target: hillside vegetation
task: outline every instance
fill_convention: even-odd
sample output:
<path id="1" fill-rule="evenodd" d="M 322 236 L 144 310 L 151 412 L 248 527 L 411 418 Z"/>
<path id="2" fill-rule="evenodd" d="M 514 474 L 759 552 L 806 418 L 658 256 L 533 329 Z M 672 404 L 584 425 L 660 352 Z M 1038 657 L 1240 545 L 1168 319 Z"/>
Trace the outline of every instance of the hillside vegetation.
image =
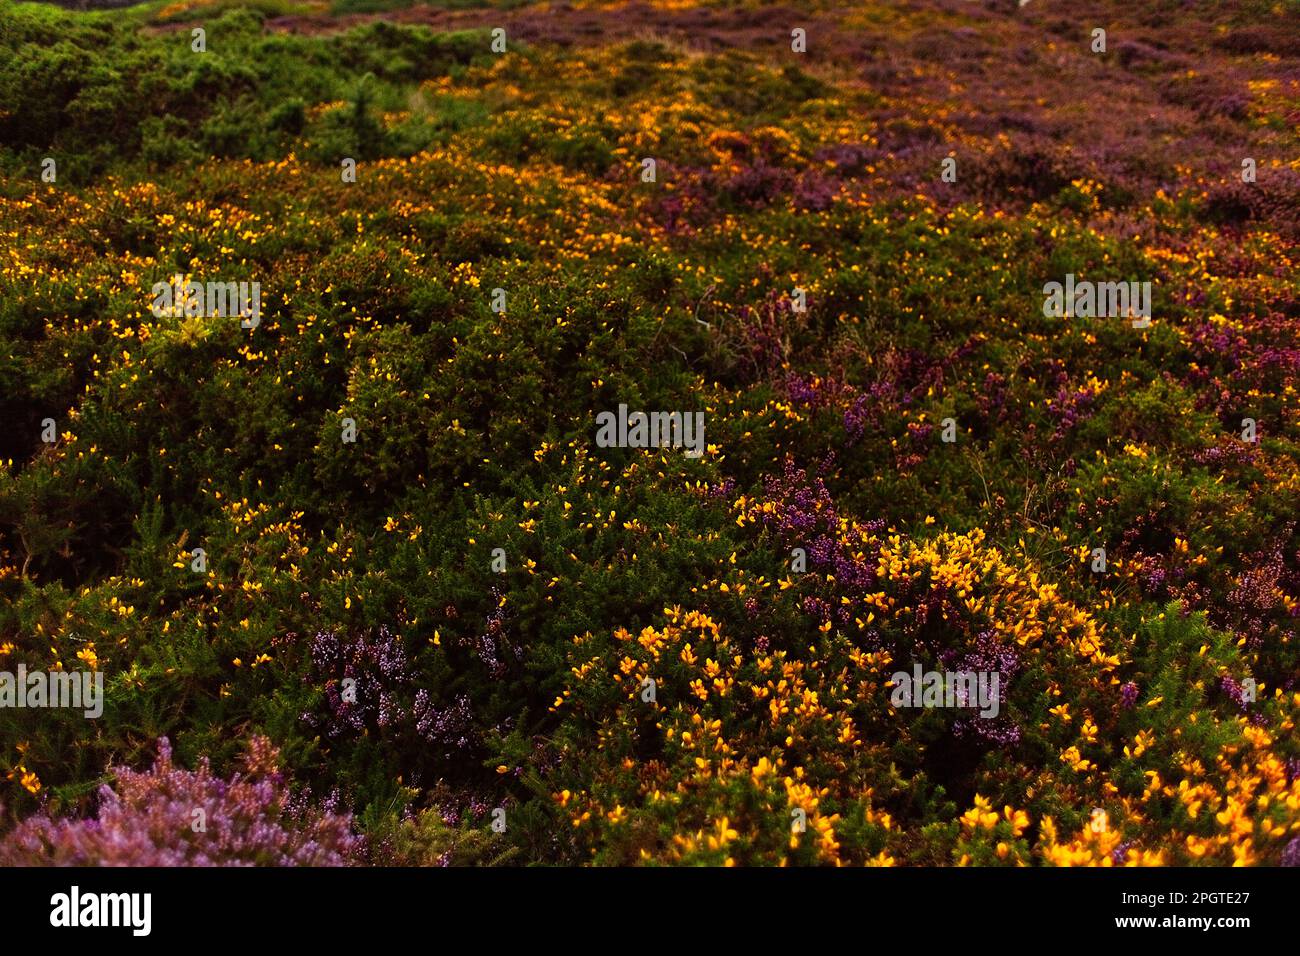
<path id="1" fill-rule="evenodd" d="M 994 2 L 507 4 L 179 2 L 91 13 L 0 1 L 0 671 L 102 672 L 104 710 L 14 709 L 0 715 L 0 860 L 431 864 L 1300 864 L 1300 271 L 1300 7 L 1290 2 Z M 999 713 L 894 706 L 891 675 L 914 669 L 1000 673 Z M 619 408 L 704 414 L 703 450 L 600 447 L 596 416 Z M 260 318 L 156 313 L 154 288 L 174 277 L 260 285 Z M 1044 313 L 1045 284 L 1150 282 L 1151 319 Z M 190 827 L 189 806 L 208 807 L 209 828 L 274 834 L 215 844 Z"/>

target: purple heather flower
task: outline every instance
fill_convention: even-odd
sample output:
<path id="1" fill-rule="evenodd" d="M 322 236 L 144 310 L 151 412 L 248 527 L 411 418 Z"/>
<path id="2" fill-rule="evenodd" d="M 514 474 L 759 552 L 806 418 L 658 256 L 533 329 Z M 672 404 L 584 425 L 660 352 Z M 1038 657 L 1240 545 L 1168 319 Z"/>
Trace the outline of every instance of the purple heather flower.
<path id="1" fill-rule="evenodd" d="M 1300 837 L 1296 837 L 1289 842 L 1283 851 L 1280 862 L 1280 866 L 1293 867 L 1300 866 Z"/>
<path id="2" fill-rule="evenodd" d="M 450 706 L 442 707 L 435 706 L 428 691 L 422 688 L 416 694 L 414 708 L 417 732 L 430 744 L 441 745 L 444 749 L 444 755 L 449 756 L 455 750 L 463 750 L 470 747 L 472 739 L 472 716 L 469 699 L 463 695 L 458 696 Z"/>
<path id="3" fill-rule="evenodd" d="M 1221 690 L 1237 704 L 1238 708 L 1245 710 L 1247 702 L 1243 688 L 1239 682 L 1229 675 L 1224 675 L 1220 678 L 1219 685 Z"/>
<path id="4" fill-rule="evenodd" d="M 332 632 L 318 632 L 311 646 L 316 679 L 324 679 L 326 714 L 305 713 L 301 718 L 310 726 L 320 728 L 331 738 L 357 737 L 376 729 L 391 739 L 409 733 L 438 748 L 445 759 L 476 744 L 469 698 L 461 695 L 448 705 L 436 700 L 428 689 L 418 686 L 418 678 L 399 636 L 382 626 L 375 632 L 345 639 Z M 498 678 L 506 673 L 499 651 L 511 649 L 504 636 L 505 615 L 499 590 L 492 590 L 493 607 L 486 621 L 485 632 L 469 642 L 493 677 Z M 343 682 L 351 680 L 354 694 L 345 694 Z"/>
<path id="5" fill-rule="evenodd" d="M 1139 692 L 1136 683 L 1129 681 L 1121 686 L 1120 691 L 1122 705 L 1126 708 L 1130 708 L 1134 707 L 1137 701 Z"/>
<path id="6" fill-rule="evenodd" d="M 265 737 L 250 740 L 243 771 L 224 779 L 212 776 L 207 759 L 201 757 L 197 771 L 175 768 L 168 739 L 159 740 L 158 755 L 151 769 L 142 773 L 116 767 L 114 785 L 100 787 L 97 816 L 84 819 L 53 819 L 41 813 L 26 819 L 0 841 L 0 866 L 341 866 L 356 861 L 363 847 L 363 839 L 353 833 L 350 816 L 310 808 L 301 800 L 293 801 L 277 768 L 278 753 Z"/>

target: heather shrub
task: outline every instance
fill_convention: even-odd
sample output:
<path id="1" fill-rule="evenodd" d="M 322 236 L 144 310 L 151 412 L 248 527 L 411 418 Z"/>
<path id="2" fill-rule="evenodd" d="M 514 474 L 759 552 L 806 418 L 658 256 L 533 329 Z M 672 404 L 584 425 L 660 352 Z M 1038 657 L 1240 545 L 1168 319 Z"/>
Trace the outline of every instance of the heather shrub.
<path id="1" fill-rule="evenodd" d="M 251 738 L 242 770 L 225 779 L 213 776 L 204 757 L 195 771 L 186 771 L 173 765 L 170 742 L 160 739 L 157 759 L 148 771 L 138 772 L 120 767 L 113 770 L 114 782 L 99 789 L 96 815 L 85 819 L 53 819 L 39 814 L 22 821 L 0 840 L 0 863 L 9 866 L 327 866 L 348 865 L 360 850 L 361 840 L 352 833 L 349 817 L 308 807 L 291 796 L 278 769 L 278 753 L 265 738 Z"/>

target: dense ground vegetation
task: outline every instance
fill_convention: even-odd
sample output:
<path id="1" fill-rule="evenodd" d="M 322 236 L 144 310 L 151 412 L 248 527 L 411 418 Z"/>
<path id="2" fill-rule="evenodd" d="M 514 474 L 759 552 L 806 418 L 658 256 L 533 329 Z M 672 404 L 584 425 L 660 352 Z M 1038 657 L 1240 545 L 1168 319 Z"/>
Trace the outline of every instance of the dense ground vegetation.
<path id="1" fill-rule="evenodd" d="M 895 2 L 785 6 L 669 2 L 410 6 L 385 0 L 181 2 L 94 13 L 0 2 L 0 670 L 95 669 L 106 677 L 103 717 L 50 709 L 0 711 L 0 860 L 312 863 L 1272 864 L 1300 861 L 1300 272 L 1300 12 L 1294 2 Z M 913 665 L 1000 671 L 1006 695 L 998 718 L 891 706 L 889 676 Z M 595 415 L 618 406 L 705 413 L 706 452 L 598 448 Z M 261 283 L 261 324 L 217 316 L 154 316 L 151 286 L 174 275 Z M 1044 316 L 1043 285 L 1065 278 L 1153 283 L 1153 320 Z M 189 806 L 208 808 L 210 843 L 192 832 Z"/>

